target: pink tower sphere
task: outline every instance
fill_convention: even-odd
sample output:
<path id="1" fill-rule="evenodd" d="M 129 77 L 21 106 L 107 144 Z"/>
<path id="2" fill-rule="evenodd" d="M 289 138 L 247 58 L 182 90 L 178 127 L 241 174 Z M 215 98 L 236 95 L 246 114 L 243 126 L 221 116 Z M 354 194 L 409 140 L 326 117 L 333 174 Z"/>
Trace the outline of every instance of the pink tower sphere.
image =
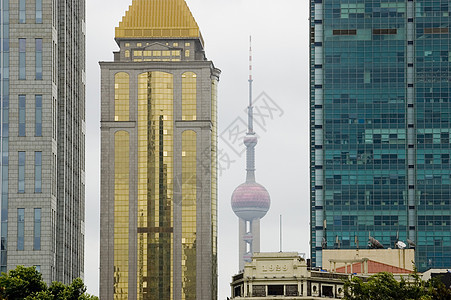
<path id="1" fill-rule="evenodd" d="M 261 185 L 257 183 L 253 182 L 247 182 L 238 186 L 234 191 L 232 195 L 232 199 L 231 204 L 233 210 L 238 217 L 245 220 L 250 221 L 254 219 L 259 219 L 265 216 L 270 206 L 270 196 L 267 190 Z"/>

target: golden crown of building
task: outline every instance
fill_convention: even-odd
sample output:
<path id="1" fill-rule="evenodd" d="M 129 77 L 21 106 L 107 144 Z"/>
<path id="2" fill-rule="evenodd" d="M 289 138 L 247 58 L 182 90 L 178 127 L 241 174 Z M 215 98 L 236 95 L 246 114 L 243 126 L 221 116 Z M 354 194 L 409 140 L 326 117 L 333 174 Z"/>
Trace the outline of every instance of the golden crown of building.
<path id="1" fill-rule="evenodd" d="M 119 25 L 115 30 L 115 39 L 126 38 L 190 38 L 188 37 L 202 39 L 199 28 L 186 3 L 184 0 L 134 0 Z"/>

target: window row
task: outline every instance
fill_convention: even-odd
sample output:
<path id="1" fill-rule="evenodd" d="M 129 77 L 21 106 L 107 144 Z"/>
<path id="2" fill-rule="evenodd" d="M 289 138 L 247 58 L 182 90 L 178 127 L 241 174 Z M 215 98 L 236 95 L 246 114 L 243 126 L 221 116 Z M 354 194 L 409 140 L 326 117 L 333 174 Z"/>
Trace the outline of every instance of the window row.
<path id="1" fill-rule="evenodd" d="M 34 154 L 34 193 L 42 193 L 42 152 L 37 150 Z M 25 187 L 26 153 L 25 151 L 19 151 L 18 154 L 18 193 L 25 193 Z"/>
<path id="2" fill-rule="evenodd" d="M 26 136 L 26 129 L 27 121 L 26 123 L 27 118 L 26 113 L 26 95 L 19 95 L 19 106 L 18 117 L 19 121 L 18 132 L 18 137 L 22 137 Z M 35 136 L 40 137 L 42 136 L 42 95 L 36 95 L 34 100 L 35 104 Z"/>
<path id="3" fill-rule="evenodd" d="M 25 250 L 25 208 L 18 208 L 17 211 L 17 251 L 21 251 Z M 34 208 L 33 223 L 33 250 L 41 250 L 41 208 Z"/>
<path id="4" fill-rule="evenodd" d="M 18 18 L 20 24 L 25 24 L 27 20 L 27 16 L 26 9 L 27 9 L 26 4 L 27 0 L 19 0 L 19 14 Z M 38 24 L 42 24 L 43 21 L 42 16 L 43 13 L 42 0 L 35 0 L 35 23 Z"/>
<path id="5" fill-rule="evenodd" d="M 35 41 L 35 80 L 42 80 L 43 68 L 43 42 L 42 38 L 36 38 Z M 26 80 L 26 68 L 27 64 L 26 59 L 26 49 L 27 39 L 23 38 L 19 38 L 19 80 Z"/>

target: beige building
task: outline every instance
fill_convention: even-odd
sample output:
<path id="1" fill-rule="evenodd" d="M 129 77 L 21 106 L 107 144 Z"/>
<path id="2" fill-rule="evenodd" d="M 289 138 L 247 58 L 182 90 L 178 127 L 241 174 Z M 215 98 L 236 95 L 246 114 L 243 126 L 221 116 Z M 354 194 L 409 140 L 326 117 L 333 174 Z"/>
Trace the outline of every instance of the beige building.
<path id="1" fill-rule="evenodd" d="M 341 274 L 335 274 L 319 271 L 312 271 L 308 269 L 305 259 L 295 252 L 276 252 L 272 253 L 254 253 L 251 262 L 246 264 L 243 272 L 232 277 L 231 290 L 232 299 L 238 299 L 261 300 L 270 298 L 273 299 L 320 299 L 325 297 L 338 299 L 343 297 L 343 279 L 347 279 L 347 275 Z"/>
<path id="2" fill-rule="evenodd" d="M 343 273 L 374 274 L 385 271 L 395 274 L 407 274 L 414 271 L 415 253 L 414 249 L 351 249 L 347 250 L 343 249 L 330 249 L 332 250 L 323 249 L 322 268 L 331 272 Z"/>

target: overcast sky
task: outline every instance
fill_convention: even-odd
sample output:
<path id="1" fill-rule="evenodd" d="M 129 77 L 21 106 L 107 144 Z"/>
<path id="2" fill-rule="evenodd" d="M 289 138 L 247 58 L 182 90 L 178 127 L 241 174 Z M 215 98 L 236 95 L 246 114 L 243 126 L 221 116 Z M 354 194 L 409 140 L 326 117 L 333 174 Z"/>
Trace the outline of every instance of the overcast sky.
<path id="1" fill-rule="evenodd" d="M 309 169 L 308 39 L 308 16 L 309 2 L 305 0 L 186 0 L 201 30 L 205 43 L 206 56 L 223 72 L 220 78 L 218 97 L 219 145 L 218 144 L 220 168 L 218 204 L 219 300 L 224 300 L 230 293 L 231 276 L 238 272 L 238 219 L 231 209 L 230 198 L 234 188 L 245 181 L 245 157 L 241 153 L 244 146 L 238 145 L 233 135 L 229 135 L 231 128 L 242 128 L 242 120 L 246 120 L 245 111 L 248 99 L 248 41 L 251 34 L 253 39 L 254 99 L 264 92 L 263 96 L 256 99 L 256 121 L 255 130 L 260 137 L 256 150 L 256 180 L 267 188 L 271 196 L 271 208 L 261 222 L 261 252 L 279 251 L 279 215 L 283 216 L 282 250 L 305 253 L 309 256 Z M 133 0 L 87 0 L 87 73 L 86 106 L 87 110 L 86 173 L 86 223 L 85 278 L 89 293 L 98 295 L 99 257 L 100 147 L 100 74 L 99 61 L 113 61 L 112 52 L 118 49 L 114 39 L 114 30 Z"/>

